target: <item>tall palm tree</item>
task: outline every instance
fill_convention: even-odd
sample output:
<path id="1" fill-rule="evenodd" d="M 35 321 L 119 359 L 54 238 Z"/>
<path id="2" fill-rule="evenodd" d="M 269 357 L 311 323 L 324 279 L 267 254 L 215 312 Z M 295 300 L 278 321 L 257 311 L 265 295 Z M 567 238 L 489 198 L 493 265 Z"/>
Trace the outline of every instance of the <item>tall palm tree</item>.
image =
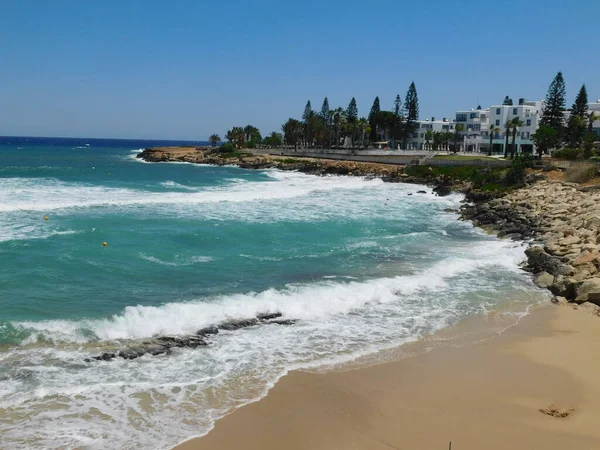
<path id="1" fill-rule="evenodd" d="M 516 141 L 516 136 L 518 129 L 524 125 L 523 121 L 521 121 L 519 117 L 515 117 L 511 122 L 512 130 L 512 138 L 511 155 L 511 159 L 514 159 L 515 155 L 516 147 L 515 145 Z"/>
<path id="2" fill-rule="evenodd" d="M 587 114 L 588 126 L 588 134 L 592 135 L 593 131 L 593 123 L 596 121 L 600 120 L 600 115 L 592 111 Z"/>
<path id="3" fill-rule="evenodd" d="M 455 154 L 458 150 L 458 142 L 461 136 L 461 133 L 465 131 L 465 127 L 464 125 L 459 123 L 455 127 L 455 132 L 453 137 L 454 143 L 454 152 Z"/>
<path id="4" fill-rule="evenodd" d="M 217 147 L 217 143 L 222 141 L 219 135 L 215 133 L 210 136 L 209 139 L 210 142 L 212 147 Z"/>
<path id="5" fill-rule="evenodd" d="M 506 126 L 505 133 L 505 138 L 504 153 L 504 157 L 507 158 L 508 156 L 508 148 L 509 138 L 511 127 L 511 121 L 509 120 L 508 119 L 505 125 Z"/>
<path id="6" fill-rule="evenodd" d="M 333 111 L 333 122 L 335 131 L 336 143 L 336 149 L 339 145 L 340 141 L 340 135 L 342 127 L 345 122 L 345 110 L 340 107 Z"/>
<path id="7" fill-rule="evenodd" d="M 430 129 L 426 131 L 425 136 L 425 149 L 429 150 L 429 144 L 433 137 L 433 131 Z"/>
<path id="8" fill-rule="evenodd" d="M 494 135 L 500 131 L 500 129 L 494 125 L 490 125 L 489 135 L 490 137 L 489 148 L 488 152 L 488 156 L 490 156 L 492 155 L 492 151 Z"/>
<path id="9" fill-rule="evenodd" d="M 360 145 L 361 147 L 365 147 L 365 136 L 366 130 L 369 125 L 369 123 L 367 119 L 363 117 L 358 120 L 358 126 L 361 132 L 361 138 Z"/>

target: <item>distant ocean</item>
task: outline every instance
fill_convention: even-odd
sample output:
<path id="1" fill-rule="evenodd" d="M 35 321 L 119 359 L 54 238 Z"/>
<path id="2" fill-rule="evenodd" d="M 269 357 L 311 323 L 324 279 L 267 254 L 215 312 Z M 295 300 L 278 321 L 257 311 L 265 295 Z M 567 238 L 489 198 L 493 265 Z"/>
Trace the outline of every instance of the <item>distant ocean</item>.
<path id="1" fill-rule="evenodd" d="M 289 369 L 327 367 L 415 340 L 469 318 L 500 310 L 517 316 L 545 296 L 518 267 L 525 247 L 489 236 L 443 209 L 460 207 L 461 195 L 439 196 L 415 193 L 421 187 L 353 177 L 317 177 L 299 173 L 184 164 L 140 162 L 134 156 L 147 146 L 199 143 L 88 139 L 0 138 L 0 448 L 166 449 L 187 438 L 208 432 L 215 420 L 240 405 L 261 397 Z M 261 326 L 219 333 L 207 348 L 175 350 L 171 355 L 86 363 L 84 358 L 101 353 L 108 344 L 157 335 L 193 333 L 203 326 L 275 311 L 299 322 L 290 326 Z"/>

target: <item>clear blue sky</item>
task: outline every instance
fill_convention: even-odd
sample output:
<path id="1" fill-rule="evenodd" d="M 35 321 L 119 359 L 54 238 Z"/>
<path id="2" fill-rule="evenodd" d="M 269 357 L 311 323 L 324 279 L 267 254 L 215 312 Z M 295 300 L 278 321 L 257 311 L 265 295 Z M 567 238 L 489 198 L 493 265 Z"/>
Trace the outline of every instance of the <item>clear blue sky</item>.
<path id="1" fill-rule="evenodd" d="M 600 67 L 598 33 L 600 26 L 600 0 L 398 1 L 279 0 L 157 1 L 2 0 L 0 11 L 0 135 L 204 139 L 214 131 L 222 135 L 233 125 L 254 124 L 265 134 L 276 129 L 289 117 L 299 117 L 308 98 L 317 109 L 326 95 L 332 107 L 345 106 L 355 95 L 361 115 L 367 115 L 375 96 L 379 95 L 384 109 L 391 109 L 397 93 L 403 97 L 411 81 L 415 81 L 419 94 L 421 117 L 453 116 L 455 110 L 472 108 L 501 102 L 505 96 L 542 99 L 556 71 L 563 70 L 567 85 L 569 107 L 582 83 L 586 82 L 591 101 L 600 98 Z"/>

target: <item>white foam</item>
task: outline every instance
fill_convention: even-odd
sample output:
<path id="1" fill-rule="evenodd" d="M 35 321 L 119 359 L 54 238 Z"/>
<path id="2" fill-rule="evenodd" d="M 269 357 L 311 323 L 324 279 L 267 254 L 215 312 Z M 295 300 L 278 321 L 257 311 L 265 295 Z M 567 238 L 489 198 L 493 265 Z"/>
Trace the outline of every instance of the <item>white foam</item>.
<path id="1" fill-rule="evenodd" d="M 181 266 L 189 266 L 198 263 L 204 263 L 209 262 L 214 260 L 214 258 L 206 256 L 194 256 L 184 257 L 176 254 L 173 261 L 168 261 L 162 260 L 153 256 L 140 253 L 139 256 L 143 259 L 157 264 L 176 267 Z"/>

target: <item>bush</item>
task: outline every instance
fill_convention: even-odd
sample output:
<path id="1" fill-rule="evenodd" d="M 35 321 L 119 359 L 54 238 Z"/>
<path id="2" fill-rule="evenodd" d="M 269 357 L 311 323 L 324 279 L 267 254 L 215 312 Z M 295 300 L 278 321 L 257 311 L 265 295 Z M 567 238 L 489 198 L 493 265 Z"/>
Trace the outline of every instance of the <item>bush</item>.
<path id="1" fill-rule="evenodd" d="M 224 153 L 230 153 L 235 151 L 235 146 L 232 144 L 228 142 L 219 147 L 219 152 Z"/>
<path id="2" fill-rule="evenodd" d="M 586 163 L 577 163 L 572 165 L 566 170 L 565 175 L 566 181 L 570 182 L 581 183 L 586 182 L 594 178 L 597 174 L 597 167 L 595 163 L 588 164 Z"/>
<path id="3" fill-rule="evenodd" d="M 515 157 L 512 162 L 511 166 L 506 175 L 505 181 L 508 186 L 524 184 L 525 183 L 526 169 L 528 168 L 532 168 L 534 163 L 533 158 L 528 154 L 520 154 Z"/>
<path id="4" fill-rule="evenodd" d="M 559 159 L 570 160 L 575 160 L 580 158 L 584 155 L 582 149 L 576 148 L 565 148 L 558 151 L 552 152 L 552 156 Z"/>

